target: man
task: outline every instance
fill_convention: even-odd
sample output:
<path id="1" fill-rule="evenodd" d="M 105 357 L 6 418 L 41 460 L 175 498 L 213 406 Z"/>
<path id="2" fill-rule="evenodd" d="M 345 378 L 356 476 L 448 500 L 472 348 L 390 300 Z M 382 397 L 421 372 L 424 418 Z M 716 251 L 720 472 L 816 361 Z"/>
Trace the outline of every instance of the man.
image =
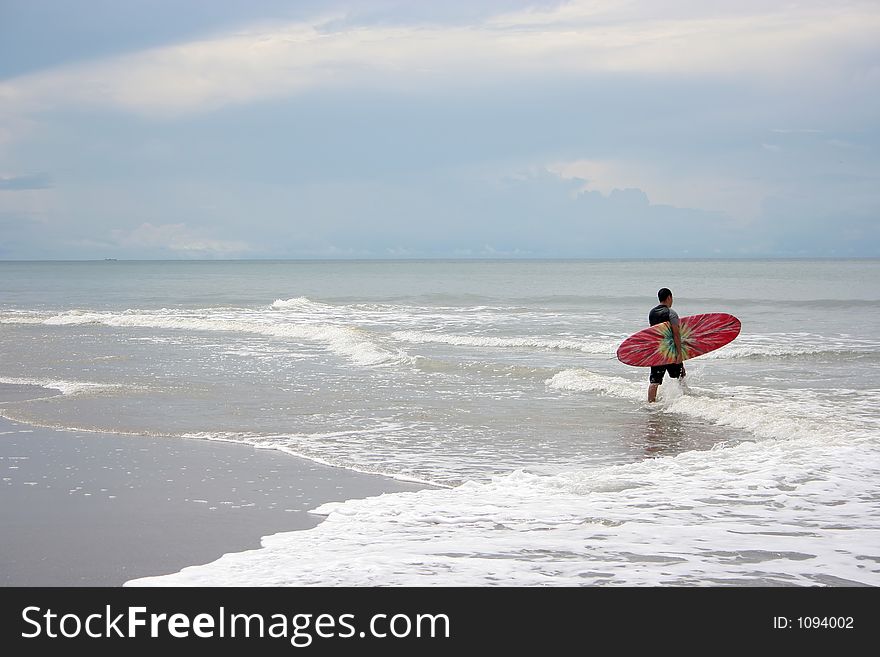
<path id="1" fill-rule="evenodd" d="M 686 375 L 685 369 L 682 360 L 682 355 L 680 331 L 680 320 L 678 315 L 671 307 L 673 303 L 672 292 L 667 288 L 661 288 L 658 293 L 659 304 L 649 312 L 649 322 L 651 326 L 668 321 L 671 326 L 677 356 L 675 363 L 671 364 L 651 367 L 648 392 L 648 401 L 651 403 L 655 402 L 658 388 L 662 383 L 665 373 L 669 373 L 670 377 L 677 379 Z"/>

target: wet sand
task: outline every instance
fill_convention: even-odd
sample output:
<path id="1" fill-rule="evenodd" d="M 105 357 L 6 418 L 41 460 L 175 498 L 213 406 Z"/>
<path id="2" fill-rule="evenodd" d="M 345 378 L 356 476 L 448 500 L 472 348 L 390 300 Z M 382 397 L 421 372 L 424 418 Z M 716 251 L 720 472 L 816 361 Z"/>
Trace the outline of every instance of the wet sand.
<path id="1" fill-rule="evenodd" d="M 323 518 L 307 512 L 323 503 L 421 488 L 425 486 L 321 465 L 272 450 L 259 450 L 249 446 L 193 439 L 142 437 L 40 428 L 0 419 L 0 586 L 120 586 L 130 579 L 175 572 L 187 566 L 210 562 L 227 553 L 260 547 L 260 537 L 280 532 L 313 528 Z M 11 402 L 27 392 L 2 388 L 0 399 Z"/>

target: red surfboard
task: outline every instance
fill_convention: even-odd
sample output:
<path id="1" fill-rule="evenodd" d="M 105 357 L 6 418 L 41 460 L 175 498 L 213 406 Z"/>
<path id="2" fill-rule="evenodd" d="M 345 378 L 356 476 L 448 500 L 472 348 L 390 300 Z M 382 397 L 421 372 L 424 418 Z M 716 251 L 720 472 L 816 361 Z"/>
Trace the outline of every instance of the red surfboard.
<path id="1" fill-rule="evenodd" d="M 737 337 L 741 329 L 741 321 L 728 313 L 706 313 L 681 318 L 680 327 L 683 361 L 715 350 L 729 343 Z M 674 363 L 676 359 L 675 348 L 670 322 L 663 322 L 637 332 L 622 342 L 617 351 L 617 358 L 625 364 L 644 367 L 662 365 Z"/>

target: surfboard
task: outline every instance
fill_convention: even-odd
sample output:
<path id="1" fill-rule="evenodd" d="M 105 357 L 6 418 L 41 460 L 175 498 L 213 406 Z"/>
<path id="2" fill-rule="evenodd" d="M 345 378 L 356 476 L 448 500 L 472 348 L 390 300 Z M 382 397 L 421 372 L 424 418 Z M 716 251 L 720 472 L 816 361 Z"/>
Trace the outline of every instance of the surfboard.
<path id="1" fill-rule="evenodd" d="M 741 321 L 734 316 L 726 313 L 707 313 L 680 318 L 680 329 L 683 361 L 715 350 L 729 343 L 737 337 L 741 329 Z M 642 367 L 662 365 L 674 363 L 676 358 L 672 329 L 669 322 L 664 322 L 642 330 L 632 335 L 622 342 L 617 351 L 617 358 L 625 364 Z"/>

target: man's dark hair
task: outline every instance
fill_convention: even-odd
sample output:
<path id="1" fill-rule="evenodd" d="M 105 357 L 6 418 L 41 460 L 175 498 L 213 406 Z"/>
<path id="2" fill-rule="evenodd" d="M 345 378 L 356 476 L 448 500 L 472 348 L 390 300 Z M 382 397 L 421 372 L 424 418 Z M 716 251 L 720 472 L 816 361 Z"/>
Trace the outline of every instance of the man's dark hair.
<path id="1" fill-rule="evenodd" d="M 661 303 L 671 296 L 672 296 L 672 291 L 667 288 L 663 287 L 658 292 L 658 298 Z"/>

